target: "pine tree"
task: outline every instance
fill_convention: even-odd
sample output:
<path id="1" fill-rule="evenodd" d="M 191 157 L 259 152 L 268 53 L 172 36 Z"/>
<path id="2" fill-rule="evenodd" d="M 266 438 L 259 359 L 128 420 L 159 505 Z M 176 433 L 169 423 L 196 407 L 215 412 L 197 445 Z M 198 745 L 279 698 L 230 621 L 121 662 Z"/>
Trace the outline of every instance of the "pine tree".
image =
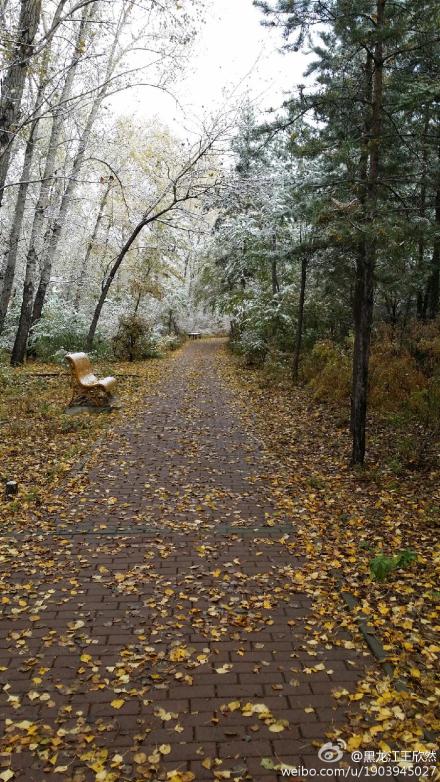
<path id="1" fill-rule="evenodd" d="M 317 86 L 289 102 L 290 115 L 308 116 L 316 128 L 314 154 L 322 157 L 328 173 L 322 185 L 326 190 L 330 206 L 334 203 L 335 240 L 340 243 L 341 251 L 351 258 L 355 266 L 353 308 L 354 333 L 351 428 L 353 437 L 352 465 L 363 465 L 365 452 L 369 357 L 377 270 L 385 261 L 391 264 L 396 256 L 396 246 L 407 234 L 408 215 L 401 210 L 411 193 L 415 156 L 407 129 L 432 97 L 432 88 L 426 96 L 426 62 L 438 48 L 439 5 L 431 1 L 392 3 L 387 0 L 366 1 L 342 0 L 316 3 L 309 0 L 278 0 L 274 7 L 264 2 L 256 2 L 266 15 L 269 24 L 282 26 L 287 48 L 298 48 L 307 41 L 313 45 L 316 60 L 310 71 L 315 77 Z M 438 250 L 434 239 L 429 283 L 430 313 L 434 314 L 438 297 L 437 286 Z M 401 148 L 402 134 L 409 146 L 403 178 L 398 172 L 402 157 Z M 438 69 L 439 60 L 437 55 L 430 67 L 431 74 Z M 409 77 L 415 79 L 408 95 L 400 90 L 409 86 Z M 416 210 L 411 210 L 411 217 L 416 218 Z"/>

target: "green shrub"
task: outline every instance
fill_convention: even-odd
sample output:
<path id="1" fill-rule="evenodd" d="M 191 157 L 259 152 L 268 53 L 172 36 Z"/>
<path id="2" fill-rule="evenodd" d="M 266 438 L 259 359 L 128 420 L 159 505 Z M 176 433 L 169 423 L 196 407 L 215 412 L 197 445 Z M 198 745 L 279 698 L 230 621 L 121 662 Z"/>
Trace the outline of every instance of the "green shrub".
<path id="1" fill-rule="evenodd" d="M 280 295 L 274 295 L 268 292 L 262 294 L 256 289 L 246 291 L 246 297 L 242 298 L 235 314 L 231 338 L 231 348 L 244 358 L 247 365 L 261 367 L 271 352 L 291 353 L 293 346 L 293 337 L 295 329 L 291 314 L 292 310 L 292 303 L 289 297 L 284 298 Z"/>
<path id="2" fill-rule="evenodd" d="M 86 333 L 68 329 L 65 329 L 57 333 L 33 335 L 29 345 L 29 353 L 34 356 L 43 361 L 50 361 L 55 360 L 59 362 L 61 357 L 67 353 L 84 350 L 86 338 Z"/>
<path id="3" fill-rule="evenodd" d="M 179 349 L 185 341 L 185 337 L 178 335 L 165 335 L 160 338 L 158 342 L 158 346 L 160 351 L 173 351 Z"/>
<path id="4" fill-rule="evenodd" d="M 99 335 L 94 341 L 93 346 L 93 350 L 88 353 L 91 360 L 102 360 L 111 361 L 115 359 L 114 351 L 112 341 L 107 339 L 101 338 Z"/>
<path id="5" fill-rule="evenodd" d="M 119 323 L 118 332 L 112 341 L 114 354 L 118 359 L 131 361 L 160 356 L 159 342 L 158 337 L 152 331 L 148 323 L 142 317 L 130 315 L 121 317 Z"/>
<path id="6" fill-rule="evenodd" d="M 247 366 L 261 367 L 263 365 L 268 352 L 268 345 L 262 336 L 258 332 L 247 330 L 241 333 L 239 341 L 233 343 L 233 348 L 235 352 L 244 357 Z"/>
<path id="7" fill-rule="evenodd" d="M 44 361 L 62 361 L 64 353 L 84 350 L 89 324 L 85 316 L 77 312 L 67 303 L 57 298 L 49 299 L 44 309 L 41 318 L 32 330 L 29 342 L 29 353 Z"/>
<path id="8" fill-rule="evenodd" d="M 374 578 L 381 581 L 385 580 L 391 572 L 395 570 L 405 568 L 414 561 L 417 557 L 416 553 L 410 549 L 406 549 L 391 557 L 381 554 L 373 558 L 373 559 L 370 563 L 370 569 Z"/>

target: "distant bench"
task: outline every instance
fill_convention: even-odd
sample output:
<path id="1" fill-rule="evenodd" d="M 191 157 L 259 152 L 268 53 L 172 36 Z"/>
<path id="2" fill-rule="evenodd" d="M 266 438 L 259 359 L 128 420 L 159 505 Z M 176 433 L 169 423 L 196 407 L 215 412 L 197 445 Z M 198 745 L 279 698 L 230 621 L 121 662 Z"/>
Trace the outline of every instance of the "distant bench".
<path id="1" fill-rule="evenodd" d="M 202 336 L 201 332 L 189 332 L 188 335 L 189 339 L 200 339 Z"/>
<path id="2" fill-rule="evenodd" d="M 85 353 L 80 352 L 67 354 L 65 357 L 70 366 L 72 387 L 72 398 L 68 406 L 68 409 L 79 407 L 91 407 L 97 410 L 102 409 L 109 409 L 112 405 L 114 398 L 113 393 L 117 380 L 113 377 L 106 377 L 102 379 L 98 379 L 93 373 L 91 364 L 88 357 Z"/>

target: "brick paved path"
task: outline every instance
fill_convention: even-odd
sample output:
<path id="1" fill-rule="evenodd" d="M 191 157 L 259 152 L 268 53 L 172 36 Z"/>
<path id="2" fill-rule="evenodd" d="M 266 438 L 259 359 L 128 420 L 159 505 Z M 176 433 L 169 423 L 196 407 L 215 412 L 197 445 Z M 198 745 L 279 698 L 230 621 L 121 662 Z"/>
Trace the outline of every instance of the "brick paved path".
<path id="1" fill-rule="evenodd" d="M 307 633 L 317 625 L 307 596 L 298 591 L 294 574 L 301 563 L 280 540 L 280 529 L 265 524 L 277 509 L 267 493 L 268 462 L 258 445 L 243 429 L 232 409 L 230 394 L 217 372 L 218 341 L 192 342 L 174 361 L 168 377 L 148 395 L 136 419 L 125 423 L 101 446 L 99 459 L 53 535 L 37 535 L 12 541 L 4 563 L 9 599 L 3 605 L 0 647 L 0 709 L 5 735 L 1 745 L 0 772 L 11 767 L 19 781 L 64 780 L 108 782 L 151 779 L 194 780 L 275 780 L 282 777 L 260 761 L 320 768 L 315 742 L 327 742 L 326 732 L 345 721 L 344 709 L 332 695 L 332 689 L 352 689 L 369 658 L 363 650 L 347 650 L 334 638 L 319 647 Z M 22 563 L 23 545 L 26 549 L 26 568 Z"/>

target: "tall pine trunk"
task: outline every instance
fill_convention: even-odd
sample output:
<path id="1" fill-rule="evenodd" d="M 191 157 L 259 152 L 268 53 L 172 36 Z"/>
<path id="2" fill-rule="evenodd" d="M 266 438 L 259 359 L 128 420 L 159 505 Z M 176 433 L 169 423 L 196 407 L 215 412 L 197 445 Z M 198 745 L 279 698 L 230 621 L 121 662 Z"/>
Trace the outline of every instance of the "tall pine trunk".
<path id="1" fill-rule="evenodd" d="M 423 148 L 422 155 L 422 167 L 420 189 L 420 199 L 419 214 L 422 219 L 425 217 L 426 211 L 427 179 L 428 153 L 429 148 L 428 143 L 428 136 L 430 117 L 430 106 L 426 109 L 422 139 Z M 416 299 L 416 303 L 417 319 L 422 320 L 426 319 L 427 305 L 427 298 L 425 286 L 420 283 Z M 418 244 L 418 268 L 420 276 L 423 278 L 425 271 L 425 238 L 422 231 Z"/>
<path id="2" fill-rule="evenodd" d="M 435 209 L 435 223 L 436 233 L 434 241 L 431 263 L 431 270 L 427 290 L 427 297 L 428 315 L 430 319 L 434 319 L 439 316 L 440 292 L 440 144 L 439 142 L 438 151 L 437 164 L 438 170 L 436 186 L 434 207 Z"/>
<path id="3" fill-rule="evenodd" d="M 277 255 L 276 257 L 277 249 L 277 241 L 275 233 L 272 240 L 272 248 L 271 271 L 272 293 L 275 296 L 280 290 L 278 278 L 277 261 Z"/>
<path id="4" fill-rule="evenodd" d="M 307 277 L 307 267 L 308 259 L 304 253 L 301 258 L 301 270 L 300 293 L 298 307 L 298 311 L 297 328 L 292 366 L 292 378 L 294 382 L 298 381 L 301 350 L 303 333 L 304 313 L 305 297 Z"/>
<path id="5" fill-rule="evenodd" d="M 368 252 L 367 242 L 361 242 L 356 263 L 356 277 L 354 303 L 354 316 L 355 338 L 353 357 L 352 406 L 351 416 L 352 446 L 352 465 L 360 465 L 364 463 L 366 444 L 366 424 L 368 391 L 369 359 L 373 312 L 374 290 L 374 256 Z"/>
<path id="6" fill-rule="evenodd" d="M 367 118 L 364 146 L 367 157 L 367 177 L 363 200 L 365 220 L 365 234 L 359 245 L 356 267 L 356 276 L 354 306 L 355 341 L 353 355 L 352 401 L 351 420 L 352 442 L 352 466 L 360 466 L 364 464 L 365 457 L 370 345 L 373 316 L 374 276 L 377 249 L 374 224 L 377 212 L 379 170 L 382 140 L 383 70 L 383 34 L 385 22 L 385 10 L 386 0 L 377 0 L 376 9 L 376 40 L 373 57 L 367 54 L 366 79 L 367 85 L 371 74 L 371 120 Z M 367 133 L 370 125 L 371 132 Z"/>

